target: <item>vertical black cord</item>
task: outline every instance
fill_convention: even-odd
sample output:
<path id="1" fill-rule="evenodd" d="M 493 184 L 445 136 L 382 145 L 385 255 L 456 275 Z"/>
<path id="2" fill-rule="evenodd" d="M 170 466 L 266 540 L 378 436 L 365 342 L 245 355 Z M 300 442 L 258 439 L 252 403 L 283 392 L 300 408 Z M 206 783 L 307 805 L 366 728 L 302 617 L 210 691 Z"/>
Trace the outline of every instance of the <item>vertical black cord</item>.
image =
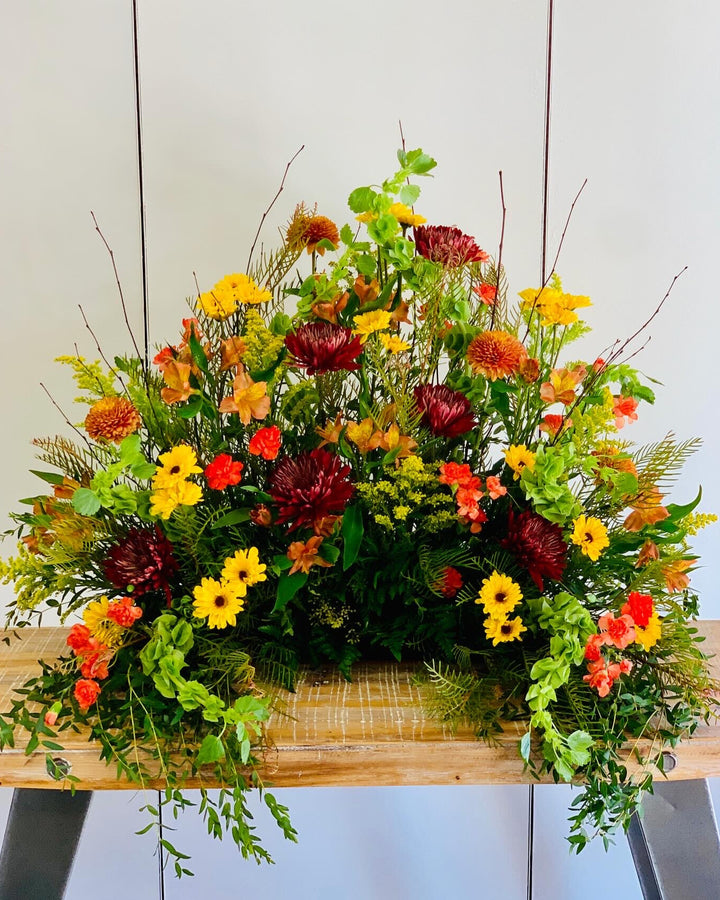
<path id="1" fill-rule="evenodd" d="M 149 369 L 149 312 L 147 266 L 145 204 L 143 156 L 142 125 L 140 78 L 139 63 L 137 0 L 132 0 L 133 35 L 134 80 L 136 124 L 139 198 L 140 216 L 141 262 L 142 304 L 144 357 L 145 371 Z"/>
<path id="2" fill-rule="evenodd" d="M 548 194 L 549 190 L 549 162 L 551 99 L 551 86 L 554 0 L 548 0 L 547 48 L 546 63 L 546 81 L 544 119 L 543 152 L 543 184 L 541 244 L 541 285 L 545 285 L 548 276 L 547 269 Z M 535 786 L 531 784 L 528 791 L 528 823 L 527 846 L 528 850 L 527 887 L 527 900 L 533 900 L 534 840 L 535 810 Z"/>

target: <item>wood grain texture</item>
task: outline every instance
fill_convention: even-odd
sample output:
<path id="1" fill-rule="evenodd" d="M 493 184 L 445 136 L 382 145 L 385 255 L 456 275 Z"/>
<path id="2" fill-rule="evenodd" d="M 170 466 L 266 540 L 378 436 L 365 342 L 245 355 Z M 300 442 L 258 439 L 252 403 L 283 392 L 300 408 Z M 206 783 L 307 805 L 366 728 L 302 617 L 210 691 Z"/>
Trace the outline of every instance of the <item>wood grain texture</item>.
<path id="1" fill-rule="evenodd" d="M 285 714 L 272 717 L 269 733 L 274 745 L 265 755 L 264 776 L 276 786 L 360 786 L 458 784 L 514 784 L 531 782 L 516 751 L 519 737 L 525 729 L 523 723 L 509 723 L 492 748 L 476 740 L 469 728 L 454 732 L 423 715 L 418 688 L 412 684 L 413 665 L 368 664 L 355 667 L 353 683 L 347 683 L 333 668 L 303 672 L 295 694 L 288 694 Z M 0 648 L 0 711 L 9 708 L 11 693 L 36 671 L 38 658 L 53 659 L 63 651 L 66 629 L 52 628 L 21 631 L 22 638 Z M 683 743 L 676 751 L 677 763 L 669 778 L 684 779 L 720 776 L 720 722 L 700 726 L 692 740 Z M 136 785 L 116 780 L 114 770 L 98 759 L 98 749 L 82 735 L 61 736 L 66 749 L 56 754 L 68 762 L 85 789 L 138 789 Z M 44 751 L 26 755 L 21 746 L 0 753 L 0 786 L 51 788 L 59 786 L 46 773 Z M 715 677 L 720 676 L 720 621 L 700 622 L 706 652 L 717 655 L 710 663 Z M 187 785 L 212 787 L 212 781 L 196 779 Z"/>

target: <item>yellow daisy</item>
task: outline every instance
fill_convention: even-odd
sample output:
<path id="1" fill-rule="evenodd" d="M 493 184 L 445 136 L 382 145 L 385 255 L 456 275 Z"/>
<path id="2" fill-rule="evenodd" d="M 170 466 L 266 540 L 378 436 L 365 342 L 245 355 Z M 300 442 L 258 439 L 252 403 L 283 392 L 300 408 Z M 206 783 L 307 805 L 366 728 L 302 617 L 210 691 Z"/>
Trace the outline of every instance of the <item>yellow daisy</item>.
<path id="1" fill-rule="evenodd" d="M 491 618 L 503 619 L 521 602 L 523 597 L 520 587 L 509 577 L 494 571 L 490 577 L 483 579 L 482 587 L 475 602 L 483 605 L 485 611 Z"/>
<path id="2" fill-rule="evenodd" d="M 391 320 L 391 312 L 383 310 L 374 310 L 354 317 L 355 329 L 353 333 L 360 336 L 363 344 L 371 334 L 375 332 L 384 330 L 389 327 Z"/>
<path id="3" fill-rule="evenodd" d="M 239 596 L 245 597 L 248 587 L 266 580 L 266 565 L 259 562 L 259 556 L 257 547 L 252 547 L 247 550 L 240 549 L 231 557 L 226 558 L 222 572 L 223 579 L 234 588 L 238 590 Z"/>
<path id="4" fill-rule="evenodd" d="M 412 226 L 420 225 L 426 223 L 427 219 L 420 215 L 414 214 L 411 208 L 404 204 L 398 202 L 390 205 L 389 213 L 395 217 L 401 225 Z"/>
<path id="5" fill-rule="evenodd" d="M 519 616 L 511 620 L 506 619 L 498 619 L 491 616 L 485 620 L 484 625 L 487 640 L 491 640 L 494 647 L 499 643 L 517 640 L 522 640 L 521 633 L 527 630 Z"/>
<path id="6" fill-rule="evenodd" d="M 83 612 L 83 619 L 92 637 L 109 647 L 117 647 L 122 641 L 124 628 L 107 617 L 109 601 L 107 596 L 103 596 L 98 600 L 91 602 Z"/>
<path id="7" fill-rule="evenodd" d="M 399 353 L 409 349 L 411 345 L 401 339 L 398 335 L 380 334 L 379 337 L 382 344 L 387 351 L 393 354 Z"/>
<path id="8" fill-rule="evenodd" d="M 645 628 L 635 625 L 635 639 L 637 643 L 641 644 L 644 650 L 647 651 L 657 643 L 662 638 L 662 626 L 661 621 L 657 613 L 653 611 Z"/>
<path id="9" fill-rule="evenodd" d="M 523 445 L 511 445 L 504 453 L 506 463 L 514 472 L 514 480 L 518 480 L 522 473 L 523 469 L 527 467 L 532 471 L 535 465 L 535 454 Z"/>
<path id="10" fill-rule="evenodd" d="M 214 288 L 214 292 L 231 295 L 235 303 L 255 305 L 270 301 L 273 294 L 267 290 L 259 288 L 255 281 L 244 274 L 238 274 L 226 275 Z"/>
<path id="11" fill-rule="evenodd" d="M 237 613 L 241 611 L 244 604 L 236 584 L 232 585 L 224 580 L 220 581 L 210 578 L 203 578 L 200 585 L 193 589 L 194 600 L 193 605 L 194 609 L 193 616 L 199 618 L 207 618 L 207 624 L 209 628 L 224 628 L 230 625 L 235 625 Z"/>
<path id="12" fill-rule="evenodd" d="M 610 544 L 607 534 L 607 530 L 601 521 L 594 517 L 588 517 L 581 515 L 573 523 L 574 529 L 570 539 L 577 545 L 581 547 L 582 553 L 586 555 L 593 561 L 597 561 L 601 553 Z"/>
<path id="13" fill-rule="evenodd" d="M 170 518 L 171 514 L 180 506 L 194 506 L 201 500 L 203 495 L 201 487 L 191 482 L 182 481 L 163 489 L 154 491 L 151 497 L 151 515 L 161 517 L 166 520 Z"/>
<path id="14" fill-rule="evenodd" d="M 159 456 L 160 465 L 157 470 L 152 482 L 154 489 L 164 489 L 183 481 L 193 474 L 198 474 L 203 471 L 197 464 L 197 457 L 194 451 L 188 445 L 179 445 L 164 453 Z"/>
<path id="15" fill-rule="evenodd" d="M 232 291 L 225 289 L 219 291 L 217 287 L 210 291 L 202 294 L 198 297 L 197 304 L 198 308 L 206 315 L 211 318 L 218 320 L 224 320 L 237 311 L 238 306 Z"/>
<path id="16" fill-rule="evenodd" d="M 541 326 L 570 325 L 579 319 L 575 309 L 592 305 L 589 297 L 577 295 L 570 295 L 550 286 L 546 286 L 539 291 L 535 289 L 527 289 L 519 293 L 523 301 L 521 305 L 523 309 L 535 309 L 541 316 Z"/>

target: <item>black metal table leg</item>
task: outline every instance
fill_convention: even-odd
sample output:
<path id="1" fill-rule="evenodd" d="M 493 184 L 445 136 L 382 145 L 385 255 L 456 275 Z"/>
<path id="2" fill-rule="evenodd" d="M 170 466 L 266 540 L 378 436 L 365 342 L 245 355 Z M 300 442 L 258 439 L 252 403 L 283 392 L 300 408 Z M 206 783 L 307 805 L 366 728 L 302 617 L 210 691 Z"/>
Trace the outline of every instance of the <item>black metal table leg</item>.
<path id="1" fill-rule="evenodd" d="M 0 854 L 0 900 L 62 900 L 67 884 L 92 794 L 90 791 L 76 791 L 73 797 L 70 791 L 27 789 L 15 789 Z"/>

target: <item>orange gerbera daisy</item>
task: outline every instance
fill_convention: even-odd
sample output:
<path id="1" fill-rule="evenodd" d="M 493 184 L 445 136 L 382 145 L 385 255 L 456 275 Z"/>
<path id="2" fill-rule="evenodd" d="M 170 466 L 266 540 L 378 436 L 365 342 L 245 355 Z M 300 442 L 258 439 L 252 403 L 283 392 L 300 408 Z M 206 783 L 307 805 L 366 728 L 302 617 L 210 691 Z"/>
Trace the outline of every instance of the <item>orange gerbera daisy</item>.
<path id="1" fill-rule="evenodd" d="M 479 334 L 471 342 L 467 350 L 467 358 L 471 368 L 477 374 L 481 374 L 492 381 L 509 376 L 518 372 L 523 361 L 527 355 L 525 348 L 521 342 L 514 336 L 504 331 L 487 331 Z"/>
<path id="2" fill-rule="evenodd" d="M 94 440 L 103 440 L 121 443 L 124 438 L 138 430 L 142 424 L 141 418 L 133 404 L 127 399 L 123 397 L 112 396 L 103 398 L 95 403 L 89 411 L 85 420 L 85 428 L 90 438 Z"/>

